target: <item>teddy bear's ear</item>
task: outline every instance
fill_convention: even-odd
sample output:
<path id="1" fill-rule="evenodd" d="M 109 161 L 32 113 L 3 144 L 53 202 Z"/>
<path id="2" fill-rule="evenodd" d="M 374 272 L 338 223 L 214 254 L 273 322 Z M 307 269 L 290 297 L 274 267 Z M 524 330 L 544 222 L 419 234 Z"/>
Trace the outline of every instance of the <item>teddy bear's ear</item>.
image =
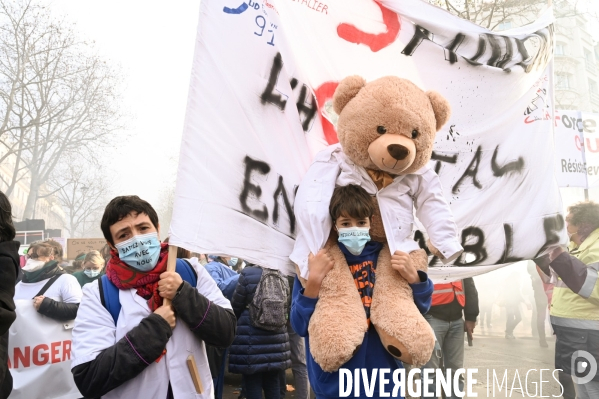
<path id="1" fill-rule="evenodd" d="M 343 109 L 351 99 L 353 99 L 358 93 L 366 84 L 365 79 L 357 75 L 353 75 L 345 78 L 340 82 L 334 94 L 333 101 L 333 105 L 334 111 L 339 115 Z"/>
<path id="2" fill-rule="evenodd" d="M 438 132 L 449 119 L 451 114 L 451 107 L 448 101 L 440 94 L 434 91 L 428 91 L 427 94 L 431 103 L 435 117 L 436 121 L 436 128 Z"/>

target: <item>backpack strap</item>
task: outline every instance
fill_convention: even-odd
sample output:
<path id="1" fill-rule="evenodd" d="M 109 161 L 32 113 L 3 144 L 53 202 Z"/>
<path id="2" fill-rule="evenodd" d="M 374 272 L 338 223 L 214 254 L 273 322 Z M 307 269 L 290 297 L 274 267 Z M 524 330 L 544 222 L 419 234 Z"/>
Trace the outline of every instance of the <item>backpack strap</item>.
<path id="1" fill-rule="evenodd" d="M 107 275 L 103 275 L 98 281 L 99 289 L 102 305 L 108 310 L 112 317 L 116 326 L 117 322 L 121 308 L 119 297 L 119 291 L 117 287 L 111 282 Z"/>
<path id="2" fill-rule="evenodd" d="M 107 275 L 103 275 L 98 281 L 101 301 L 102 305 L 110 312 L 116 326 L 121 308 L 121 304 L 119 300 L 119 290 L 109 279 Z M 176 272 L 181 276 L 183 280 L 188 282 L 194 289 L 197 285 L 197 276 L 196 272 L 188 261 L 183 259 L 177 259 L 176 266 Z"/>
<path id="3" fill-rule="evenodd" d="M 46 283 L 41 289 L 36 296 L 42 296 L 57 279 L 63 275 L 61 273 L 50 278 Z"/>
<path id="4" fill-rule="evenodd" d="M 183 280 L 188 282 L 195 289 L 197 285 L 197 274 L 189 262 L 185 259 L 177 259 L 176 266 L 176 272 L 181 276 Z"/>

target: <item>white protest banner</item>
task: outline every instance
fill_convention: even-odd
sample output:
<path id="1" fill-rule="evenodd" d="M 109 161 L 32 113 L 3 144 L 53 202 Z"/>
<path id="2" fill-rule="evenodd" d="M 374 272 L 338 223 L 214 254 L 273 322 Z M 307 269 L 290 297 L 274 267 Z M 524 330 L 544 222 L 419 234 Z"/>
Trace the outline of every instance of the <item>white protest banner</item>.
<path id="1" fill-rule="evenodd" d="M 432 165 L 440 177 L 460 230 L 465 253 L 450 267 L 432 267 L 430 275 L 437 280 L 454 279 L 479 274 L 512 262 L 534 257 L 549 245 L 566 241 L 559 191 L 553 174 L 552 75 L 553 24 L 550 11 L 533 24 L 496 34 L 419 0 L 333 0 L 323 1 L 267 0 L 255 2 L 203 0 L 200 17 L 170 235 L 171 243 L 199 252 L 213 252 L 235 256 L 291 274 L 294 265 L 288 259 L 296 232 L 292 209 L 297 188 L 316 151 L 337 142 L 330 100 L 340 79 L 357 73 L 369 81 L 389 74 L 409 79 L 425 90 L 439 91 L 453 106 L 452 118 L 437 135 Z"/>
<path id="2" fill-rule="evenodd" d="M 566 110 L 562 111 L 556 110 L 555 115 L 555 146 L 556 150 L 555 157 L 556 161 L 555 170 L 556 178 L 560 187 L 573 187 L 590 188 L 599 187 L 599 114 L 588 113 L 576 110 Z"/>
<path id="3" fill-rule="evenodd" d="M 16 399 L 44 398 L 51 399 L 73 399 L 82 397 L 76 386 L 70 369 L 71 363 L 71 355 L 72 323 L 66 323 L 53 320 L 39 314 L 35 309 L 31 300 L 22 300 L 15 300 L 17 317 L 9 330 L 8 364 L 13 380 L 13 390 L 9 398 Z M 70 328 L 65 328 L 65 324 Z"/>

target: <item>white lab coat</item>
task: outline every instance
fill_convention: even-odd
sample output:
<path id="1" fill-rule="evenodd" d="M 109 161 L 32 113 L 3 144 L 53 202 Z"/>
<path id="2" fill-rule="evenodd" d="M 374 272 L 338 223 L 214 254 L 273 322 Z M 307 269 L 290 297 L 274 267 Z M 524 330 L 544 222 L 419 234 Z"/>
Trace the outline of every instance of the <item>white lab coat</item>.
<path id="1" fill-rule="evenodd" d="M 104 399 L 116 398 L 139 399 L 155 398 L 162 399 L 167 397 L 168 384 L 170 380 L 174 397 L 178 399 L 195 399 L 214 398 L 213 386 L 204 344 L 196 338 L 185 323 L 179 320 L 166 347 L 167 352 L 158 363 L 153 362 L 140 374 L 103 396 Z M 105 349 L 113 345 L 151 313 L 145 299 L 136 294 L 136 289 L 119 290 L 119 298 L 122 306 L 116 327 L 110 314 L 101 303 L 97 280 L 83 287 L 83 299 L 80 306 L 73 331 L 72 360 L 71 368 L 92 361 Z M 214 304 L 231 310 L 230 302 L 223 296 L 212 278 L 195 257 L 188 260 L 197 272 L 197 290 Z M 194 355 L 204 389 L 202 396 L 196 393 L 186 361 L 190 354 Z"/>
<path id="2" fill-rule="evenodd" d="M 33 347 L 39 348 L 41 343 L 46 346 L 46 350 L 41 349 L 39 359 L 42 362 L 24 366 L 11 369 L 13 380 L 13 390 L 9 398 L 14 399 L 49 398 L 71 399 L 81 398 L 81 394 L 75 385 L 69 366 L 70 355 L 67 346 L 71 344 L 73 323 L 58 321 L 39 314 L 33 306 L 33 299 L 50 279 L 46 279 L 38 282 L 30 283 L 19 282 L 15 287 L 15 301 L 17 318 L 10 328 L 8 353 L 12 355 L 15 348 L 26 349 L 28 354 L 30 346 L 34 354 L 39 352 Z M 64 273 L 51 285 L 43 295 L 58 302 L 71 303 L 80 303 L 82 296 L 81 286 L 75 277 Z"/>
<path id="3" fill-rule="evenodd" d="M 82 296 L 82 292 L 80 284 L 74 276 L 67 274 L 62 274 L 47 290 L 43 296 L 47 297 L 59 302 L 70 303 L 80 303 Z M 33 283 L 25 283 L 22 281 L 15 286 L 15 300 L 20 299 L 32 300 L 35 297 L 48 281 L 50 279 L 46 279 L 41 281 Z"/>
<path id="4" fill-rule="evenodd" d="M 308 278 L 308 256 L 310 252 L 315 253 L 324 247 L 332 227 L 332 221 L 329 214 L 330 201 L 335 187 L 353 184 L 362 186 L 369 194 L 377 197 L 386 235 L 391 253 L 399 250 L 408 253 L 418 249 L 418 245 L 411 237 L 414 218 L 412 208 L 416 207 L 416 215 L 423 224 L 432 243 L 445 257 L 444 263 L 448 263 L 456 259 L 463 251 L 458 236 L 458 229 L 444 194 L 438 175 L 427 165 L 412 174 L 396 177 L 392 183 L 379 191 L 365 169 L 355 164 L 343 153 L 340 144 L 330 146 L 318 153 L 301 183 L 296 196 L 294 208 L 298 230 L 294 248 L 289 258 L 299 266 L 301 277 Z"/>

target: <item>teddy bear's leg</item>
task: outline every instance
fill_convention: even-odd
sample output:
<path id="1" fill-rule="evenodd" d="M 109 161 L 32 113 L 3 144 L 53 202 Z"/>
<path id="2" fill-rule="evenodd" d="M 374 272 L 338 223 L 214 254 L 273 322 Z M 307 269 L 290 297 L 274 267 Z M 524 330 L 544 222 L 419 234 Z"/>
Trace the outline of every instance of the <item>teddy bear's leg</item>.
<path id="1" fill-rule="evenodd" d="M 317 304 L 308 326 L 310 351 L 315 360 L 325 372 L 334 372 L 350 359 L 362 343 L 367 329 L 367 323 L 366 316 L 362 302 L 345 258 L 334 239 L 329 239 L 325 247 L 335 262 L 333 269 L 328 273 L 322 283 Z"/>
<path id="2" fill-rule="evenodd" d="M 412 291 L 407 281 L 396 271 L 391 267 L 391 255 L 386 243 L 379 256 L 376 271 L 376 278 L 371 309 L 371 320 L 375 327 L 385 348 L 395 357 L 406 363 L 421 367 L 429 360 L 434 347 L 435 337 L 431 328 L 414 303 Z M 413 263 L 418 270 L 426 271 L 428 259 L 424 250 L 419 250 L 409 253 Z"/>

